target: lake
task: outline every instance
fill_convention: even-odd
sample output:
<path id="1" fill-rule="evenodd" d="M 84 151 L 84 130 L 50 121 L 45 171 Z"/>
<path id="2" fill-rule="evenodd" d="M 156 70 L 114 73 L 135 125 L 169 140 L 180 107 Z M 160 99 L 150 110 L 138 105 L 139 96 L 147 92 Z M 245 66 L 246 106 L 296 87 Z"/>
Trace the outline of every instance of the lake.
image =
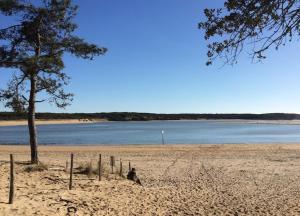
<path id="1" fill-rule="evenodd" d="M 79 145 L 84 144 L 161 144 L 163 141 L 168 144 L 209 144 L 214 143 L 218 144 L 229 143 L 300 143 L 300 125 L 276 124 L 261 124 L 226 121 L 150 121 L 146 122 L 106 122 L 86 124 L 45 125 L 38 126 L 38 140 L 39 144 L 59 144 L 68 145 L 75 144 Z M 5 127 L 0 127 L 0 144 L 28 144 L 28 137 L 27 126 L 9 126 Z M 162 129 L 164 132 L 162 140 Z"/>

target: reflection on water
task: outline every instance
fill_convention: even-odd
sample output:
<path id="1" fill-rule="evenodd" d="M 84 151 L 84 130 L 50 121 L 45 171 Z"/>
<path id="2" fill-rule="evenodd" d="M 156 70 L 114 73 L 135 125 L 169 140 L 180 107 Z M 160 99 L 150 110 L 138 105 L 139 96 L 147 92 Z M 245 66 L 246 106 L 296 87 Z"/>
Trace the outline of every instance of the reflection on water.
<path id="1" fill-rule="evenodd" d="M 220 143 L 287 143 L 300 142 L 300 125 L 266 124 L 253 124 L 237 122 L 211 121 L 152 121 L 148 122 L 108 122 L 88 124 L 52 125 L 42 125 L 38 126 L 38 136 L 40 144 L 162 144 L 161 131 L 164 130 L 164 136 L 166 143 L 173 144 Z M 9 127 L 0 127 L 0 144 L 28 144 L 27 126 L 11 126 Z"/>

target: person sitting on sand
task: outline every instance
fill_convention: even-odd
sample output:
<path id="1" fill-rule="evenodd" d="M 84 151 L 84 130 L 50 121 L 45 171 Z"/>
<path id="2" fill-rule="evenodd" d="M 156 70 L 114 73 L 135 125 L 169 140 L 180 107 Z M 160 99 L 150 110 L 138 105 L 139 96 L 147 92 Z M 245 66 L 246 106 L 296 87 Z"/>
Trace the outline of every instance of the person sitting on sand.
<path id="1" fill-rule="evenodd" d="M 138 177 L 137 177 L 135 168 L 133 168 L 130 170 L 129 171 L 127 175 L 127 179 L 130 180 L 134 181 L 135 182 L 140 185 L 142 185 L 141 182 Z"/>

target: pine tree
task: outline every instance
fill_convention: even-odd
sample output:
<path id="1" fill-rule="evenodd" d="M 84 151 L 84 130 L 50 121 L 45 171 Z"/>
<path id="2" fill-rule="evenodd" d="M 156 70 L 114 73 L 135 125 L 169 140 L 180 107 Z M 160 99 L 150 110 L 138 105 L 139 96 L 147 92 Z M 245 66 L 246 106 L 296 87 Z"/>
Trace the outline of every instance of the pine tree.
<path id="1" fill-rule="evenodd" d="M 28 126 L 30 138 L 31 158 L 31 163 L 38 163 L 37 134 L 35 121 L 36 103 L 47 101 L 53 103 L 59 108 L 63 108 L 71 103 L 73 95 L 64 91 L 64 86 L 68 84 L 70 78 L 63 72 L 64 66 L 63 57 L 64 53 L 70 53 L 77 57 L 92 60 L 94 56 L 103 55 L 107 50 L 96 45 L 85 42 L 82 38 L 78 37 L 73 34 L 77 26 L 73 21 L 77 12 L 78 6 L 72 4 L 72 0 L 42 0 L 38 3 L 26 0 L 0 0 L 0 12 L 7 17 L 14 17 L 19 18 L 20 22 L 0 30 L 0 68 L 13 68 L 17 70 L 8 84 L 7 88 L 0 91 L 0 99 L 5 102 L 6 106 L 18 112 L 27 112 L 28 116 Z M 44 92 L 47 97 L 40 100 L 37 99 L 37 93 Z"/>

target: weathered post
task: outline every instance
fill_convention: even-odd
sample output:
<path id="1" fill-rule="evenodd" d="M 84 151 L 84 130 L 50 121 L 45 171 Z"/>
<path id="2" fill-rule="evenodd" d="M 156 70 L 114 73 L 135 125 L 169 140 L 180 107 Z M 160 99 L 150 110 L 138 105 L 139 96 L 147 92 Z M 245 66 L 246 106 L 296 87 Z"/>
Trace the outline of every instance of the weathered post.
<path id="1" fill-rule="evenodd" d="M 102 172 L 101 165 L 102 161 L 102 157 L 100 153 L 99 155 L 98 168 L 99 181 L 101 181 L 101 177 L 102 173 L 100 172 Z"/>
<path id="2" fill-rule="evenodd" d="M 131 169 L 131 162 L 129 162 L 129 172 Z"/>
<path id="3" fill-rule="evenodd" d="M 111 170 L 112 175 L 113 173 L 113 168 L 115 165 L 115 157 L 114 156 L 110 156 L 110 160 Z"/>
<path id="4" fill-rule="evenodd" d="M 120 158 L 120 170 L 119 174 L 122 178 L 123 174 L 123 169 L 122 164 L 122 160 Z"/>
<path id="5" fill-rule="evenodd" d="M 13 156 L 14 155 L 10 154 L 10 181 L 9 196 L 9 204 L 13 204 L 14 194 L 14 161 Z"/>
<path id="6" fill-rule="evenodd" d="M 69 190 L 72 190 L 72 185 L 73 171 L 73 158 L 74 156 L 72 152 L 71 156 L 70 169 L 70 177 L 69 186 Z"/>

